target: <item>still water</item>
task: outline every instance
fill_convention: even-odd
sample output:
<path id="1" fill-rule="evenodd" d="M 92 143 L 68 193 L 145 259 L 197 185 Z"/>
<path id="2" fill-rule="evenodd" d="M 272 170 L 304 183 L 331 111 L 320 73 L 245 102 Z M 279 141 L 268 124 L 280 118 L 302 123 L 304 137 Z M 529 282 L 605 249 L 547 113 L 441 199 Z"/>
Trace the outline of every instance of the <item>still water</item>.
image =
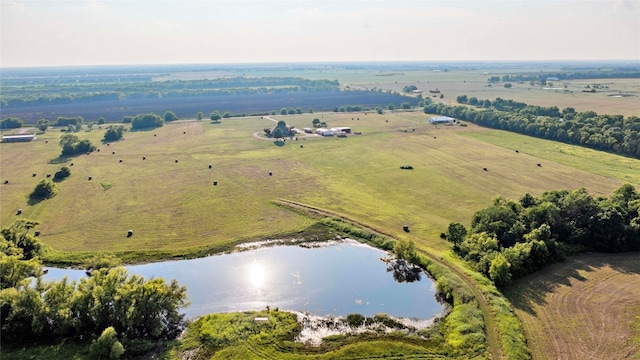
<path id="1" fill-rule="evenodd" d="M 381 312 L 397 318 L 431 319 L 443 312 L 444 306 L 436 300 L 435 283 L 422 272 L 419 282 L 401 283 L 395 281 L 391 272 L 386 271 L 387 266 L 381 259 L 386 253 L 353 241 L 343 241 L 312 248 L 296 246 L 277 246 L 189 260 L 171 261 L 141 265 L 127 266 L 128 272 L 151 278 L 176 279 L 181 285 L 185 285 L 191 305 L 184 310 L 188 318 L 210 313 L 253 310 L 260 310 L 267 307 L 303 312 L 324 316 L 345 316 L 355 312 L 369 317 Z M 72 280 L 77 280 L 84 276 L 84 271 L 50 268 L 45 279 L 60 279 L 65 276 Z"/>

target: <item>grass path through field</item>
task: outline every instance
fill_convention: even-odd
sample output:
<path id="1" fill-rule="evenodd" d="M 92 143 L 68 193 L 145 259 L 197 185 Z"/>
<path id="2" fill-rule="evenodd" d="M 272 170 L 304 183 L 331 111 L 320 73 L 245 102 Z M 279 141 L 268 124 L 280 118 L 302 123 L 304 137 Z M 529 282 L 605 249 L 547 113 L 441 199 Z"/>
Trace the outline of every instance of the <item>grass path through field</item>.
<path id="1" fill-rule="evenodd" d="M 495 314 L 492 310 L 491 306 L 483 294 L 479 286 L 465 273 L 452 264 L 442 260 L 435 254 L 428 252 L 425 255 L 431 260 L 455 272 L 469 287 L 472 291 L 478 303 L 484 318 L 487 341 L 487 346 L 492 359 L 503 359 L 501 344 L 501 335 L 499 331 Z M 377 233 L 392 237 L 392 236 L 379 231 L 371 226 L 355 220 L 343 217 L 343 216 L 326 210 L 300 203 L 280 198 L 277 202 L 286 206 L 303 209 L 309 211 L 325 216 L 337 217 Z"/>

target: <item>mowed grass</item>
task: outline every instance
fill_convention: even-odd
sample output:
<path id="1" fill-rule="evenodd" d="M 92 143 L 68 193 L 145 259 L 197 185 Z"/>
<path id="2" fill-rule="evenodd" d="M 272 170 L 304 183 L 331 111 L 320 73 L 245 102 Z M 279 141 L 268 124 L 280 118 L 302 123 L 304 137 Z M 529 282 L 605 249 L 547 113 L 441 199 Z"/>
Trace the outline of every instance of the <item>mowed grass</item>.
<path id="1" fill-rule="evenodd" d="M 640 263 L 637 252 L 626 254 L 584 254 L 573 257 L 562 263 L 551 265 L 536 273 L 517 281 L 506 293 L 523 325 L 533 359 L 640 359 Z"/>
<path id="2" fill-rule="evenodd" d="M 314 224 L 313 220 L 274 204 L 273 199 L 288 199 L 330 211 L 363 223 L 395 237 L 414 239 L 419 247 L 437 253 L 448 251 L 449 245 L 438 237 L 452 220 L 468 224 L 474 212 L 486 206 L 495 195 L 516 199 L 527 191 L 536 196 L 547 190 L 586 187 L 593 195 L 607 195 L 624 182 L 620 179 L 596 174 L 598 169 L 611 160 L 583 154 L 574 148 L 577 157 L 585 156 L 586 169 L 545 159 L 532 153 L 516 153 L 511 149 L 474 138 L 474 134 L 488 131 L 475 126 L 459 127 L 432 126 L 425 123 L 426 115 L 420 112 L 382 114 L 365 113 L 344 114 L 322 113 L 275 117 L 297 127 L 310 127 L 313 118 L 320 118 L 331 126 L 348 126 L 361 134 L 343 138 L 301 137 L 278 146 L 271 140 L 258 139 L 251 135 L 275 125 L 273 121 L 261 117 L 224 119 L 221 124 L 193 121 L 172 123 L 151 131 L 126 132 L 125 140 L 101 145 L 104 128 L 77 134 L 99 145 L 100 152 L 79 156 L 58 164 L 51 163 L 61 152 L 57 143 L 61 133 L 52 128 L 33 143 L 1 144 L 0 178 L 11 182 L 2 186 L 2 227 L 14 222 L 16 209 L 23 208 L 23 217 L 41 221 L 41 240 L 64 256 L 87 252 L 162 252 L 185 255 L 208 249 L 219 251 L 239 242 L 294 233 Z M 27 197 L 39 179 L 72 162 L 72 176 L 58 184 L 59 195 L 34 205 L 27 205 Z M 632 175 L 639 163 L 634 159 L 631 164 L 619 165 L 611 171 Z M 400 170 L 400 165 L 412 165 L 415 170 Z M 401 231 L 404 224 L 410 225 L 411 233 Z M 125 237 L 129 229 L 135 231 L 132 238 Z M 537 140 L 527 138 L 533 148 Z"/>

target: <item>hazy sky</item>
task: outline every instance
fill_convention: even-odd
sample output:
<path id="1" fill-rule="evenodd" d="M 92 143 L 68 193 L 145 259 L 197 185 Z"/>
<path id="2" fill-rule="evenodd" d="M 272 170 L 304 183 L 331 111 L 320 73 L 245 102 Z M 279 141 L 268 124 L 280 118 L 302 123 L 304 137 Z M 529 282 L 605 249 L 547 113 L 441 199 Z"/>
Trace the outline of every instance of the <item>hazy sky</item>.
<path id="1" fill-rule="evenodd" d="M 615 1 L 515 0 L 506 1 L 354 0 L 199 0 L 77 0 L 59 1 L 0 0 L 0 67 L 113 64 L 210 63 L 254 62 L 436 60 L 532 60 L 579 59 L 586 60 L 615 59 L 640 61 L 640 0 Z"/>

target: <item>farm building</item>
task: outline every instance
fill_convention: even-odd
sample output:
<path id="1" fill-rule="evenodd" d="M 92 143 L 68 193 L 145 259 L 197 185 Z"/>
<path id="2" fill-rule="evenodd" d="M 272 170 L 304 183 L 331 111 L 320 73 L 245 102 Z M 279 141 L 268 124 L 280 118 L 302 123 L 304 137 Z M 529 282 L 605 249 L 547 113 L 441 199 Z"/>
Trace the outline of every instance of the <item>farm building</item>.
<path id="1" fill-rule="evenodd" d="M 445 116 L 440 116 L 438 117 L 432 117 L 429 119 L 430 123 L 435 124 L 453 124 L 457 121 L 455 120 L 457 119 L 449 117 Z"/>
<path id="2" fill-rule="evenodd" d="M 324 128 L 319 128 L 317 129 L 316 130 L 316 134 L 323 136 L 333 136 L 334 134 L 334 132 L 332 130 Z"/>
<path id="3" fill-rule="evenodd" d="M 2 142 L 28 142 L 32 141 L 36 139 L 36 136 L 33 134 L 26 134 L 24 135 L 10 135 L 2 136 Z"/>
<path id="4" fill-rule="evenodd" d="M 351 128 L 349 127 L 337 127 L 329 129 L 335 133 L 343 133 L 350 134 L 351 132 Z"/>

